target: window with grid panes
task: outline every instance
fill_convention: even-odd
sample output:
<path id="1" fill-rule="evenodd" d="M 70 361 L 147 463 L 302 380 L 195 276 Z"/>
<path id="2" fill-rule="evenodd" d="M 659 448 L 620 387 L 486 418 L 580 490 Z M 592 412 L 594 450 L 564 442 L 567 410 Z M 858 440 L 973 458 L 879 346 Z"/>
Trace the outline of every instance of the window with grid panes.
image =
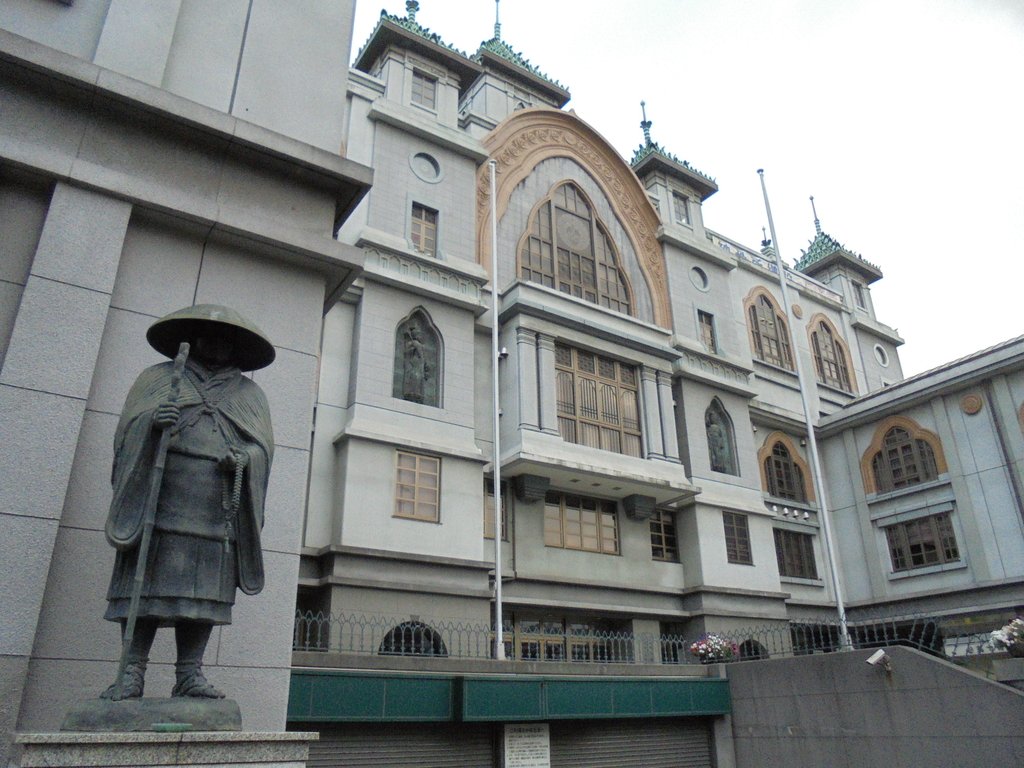
<path id="1" fill-rule="evenodd" d="M 812 349 L 818 381 L 845 391 L 852 391 L 851 381 L 844 351 L 841 344 L 834 336 L 831 329 L 825 322 L 821 322 L 811 335 Z"/>
<path id="2" fill-rule="evenodd" d="M 688 225 L 691 223 L 689 214 L 688 199 L 683 195 L 673 191 L 672 195 L 674 218 L 675 222 L 679 224 Z"/>
<path id="3" fill-rule="evenodd" d="M 774 537 L 780 576 L 810 579 L 818 579 L 817 575 L 813 544 L 813 535 L 785 529 L 774 528 Z"/>
<path id="4" fill-rule="evenodd" d="M 784 318 L 766 296 L 760 294 L 749 308 L 749 318 L 756 357 L 762 361 L 792 370 L 793 364 L 787 325 Z"/>
<path id="5" fill-rule="evenodd" d="M 698 315 L 700 338 L 706 350 L 712 353 L 717 353 L 717 342 L 714 324 L 714 318 L 712 314 L 704 311 L 699 310 Z"/>
<path id="6" fill-rule="evenodd" d="M 634 367 L 597 354 L 559 344 L 556 347 L 556 403 L 560 433 L 564 441 L 638 457 L 642 456 L 637 373 Z"/>
<path id="7" fill-rule="evenodd" d="M 897 572 L 935 565 L 956 562 L 960 560 L 958 548 L 949 513 L 945 513 L 895 524 L 885 528 L 893 571 Z"/>
<path id="8" fill-rule="evenodd" d="M 926 441 L 921 439 L 914 439 L 908 431 L 899 427 L 894 427 L 885 434 L 881 451 L 873 457 L 872 466 L 878 492 L 887 492 L 936 479 L 938 475 L 933 447 Z"/>
<path id="9" fill-rule="evenodd" d="M 566 494 L 550 492 L 545 497 L 544 540 L 545 546 L 611 554 L 619 554 L 619 547 L 616 502 Z"/>
<path id="10" fill-rule="evenodd" d="M 728 563 L 751 565 L 753 564 L 747 517 L 746 515 L 731 512 L 723 511 L 723 519 Z"/>
<path id="11" fill-rule="evenodd" d="M 412 81 L 412 93 L 411 98 L 413 103 L 427 108 L 432 110 L 436 109 L 437 79 L 421 72 L 417 70 L 413 70 Z"/>
<path id="12" fill-rule="evenodd" d="M 486 479 L 484 497 L 484 538 L 489 539 L 494 539 L 495 524 L 494 503 L 494 484 L 492 479 Z M 508 503 L 508 485 L 502 481 L 501 486 L 501 537 L 503 541 L 508 541 L 507 513 Z"/>
<path id="13" fill-rule="evenodd" d="M 411 237 L 414 247 L 418 252 L 435 257 L 437 253 L 437 235 L 438 215 L 436 211 L 417 203 L 413 203 L 411 218 Z"/>
<path id="14" fill-rule="evenodd" d="M 573 184 L 567 183 L 558 187 L 549 199 L 538 208 L 520 248 L 520 279 L 543 285 L 625 314 L 631 314 L 630 289 L 625 275 L 619 267 L 614 246 L 605 228 L 593 213 L 581 190 Z"/>
<path id="15" fill-rule="evenodd" d="M 786 445 L 781 441 L 777 441 L 773 447 L 771 453 L 765 460 L 765 475 L 768 486 L 767 490 L 770 495 L 799 502 L 807 502 L 807 497 L 802 470 L 794 461 Z"/>
<path id="16" fill-rule="evenodd" d="M 649 521 L 652 552 L 653 560 L 678 561 L 678 551 L 676 530 L 673 512 L 666 510 L 657 510 Z"/>
<path id="17" fill-rule="evenodd" d="M 440 458 L 402 451 L 397 451 L 396 467 L 395 516 L 400 517 L 433 522 L 437 522 L 439 518 L 440 468 Z"/>

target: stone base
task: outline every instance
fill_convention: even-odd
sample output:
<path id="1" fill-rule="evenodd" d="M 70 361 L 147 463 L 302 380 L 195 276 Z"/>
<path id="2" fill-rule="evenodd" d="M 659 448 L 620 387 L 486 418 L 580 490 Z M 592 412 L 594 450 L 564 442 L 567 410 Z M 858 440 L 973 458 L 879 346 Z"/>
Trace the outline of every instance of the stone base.
<path id="1" fill-rule="evenodd" d="M 241 716 L 238 704 L 231 699 L 204 699 L 185 697 L 169 698 L 147 698 L 116 701 L 97 699 L 80 702 L 70 709 L 61 726 L 61 731 L 101 733 L 153 731 L 161 732 L 206 731 L 241 731 Z"/>
<path id="2" fill-rule="evenodd" d="M 264 768 L 305 768 L 310 742 L 318 739 L 318 733 L 297 732 L 263 733 L 210 733 L 191 732 L 187 733 L 90 733 L 16 734 L 14 741 L 21 751 L 20 759 L 13 763 L 21 768 L 138 768 L 209 765 L 225 768 L 257 766 Z"/>

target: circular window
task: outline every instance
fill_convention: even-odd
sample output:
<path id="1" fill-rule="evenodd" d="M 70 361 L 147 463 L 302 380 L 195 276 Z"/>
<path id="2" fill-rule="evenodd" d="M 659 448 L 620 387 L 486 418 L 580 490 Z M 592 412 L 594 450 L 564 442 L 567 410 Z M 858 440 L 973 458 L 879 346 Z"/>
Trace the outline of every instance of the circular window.
<path id="1" fill-rule="evenodd" d="M 709 280 L 705 271 L 699 267 L 693 267 L 690 271 L 690 278 L 695 287 L 699 290 L 703 291 L 707 291 L 709 287 Z"/>
<path id="2" fill-rule="evenodd" d="M 874 355 L 879 364 L 883 367 L 887 367 L 889 364 L 889 360 L 888 355 L 885 350 L 881 345 L 877 344 L 874 347 Z"/>
<path id="3" fill-rule="evenodd" d="M 413 155 L 410 159 L 410 166 L 416 176 L 423 181 L 430 183 L 436 183 L 440 181 L 442 176 L 440 166 L 437 160 L 432 156 L 426 153 L 421 152 Z"/>

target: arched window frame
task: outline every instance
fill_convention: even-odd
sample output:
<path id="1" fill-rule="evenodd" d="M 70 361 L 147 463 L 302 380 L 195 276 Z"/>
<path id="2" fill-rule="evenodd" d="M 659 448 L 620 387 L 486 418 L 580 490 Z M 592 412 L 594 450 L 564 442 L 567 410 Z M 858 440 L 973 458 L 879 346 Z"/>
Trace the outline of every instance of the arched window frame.
<path id="1" fill-rule="evenodd" d="M 744 302 L 744 308 L 752 352 L 756 360 L 790 370 L 794 370 L 793 346 L 787 320 L 780 306 L 772 294 L 763 288 L 754 288 Z"/>
<path id="2" fill-rule="evenodd" d="M 758 460 L 761 474 L 762 486 L 765 493 L 776 498 L 787 499 L 795 504 L 816 504 L 812 485 L 810 467 L 798 449 L 793 439 L 784 433 L 777 431 L 767 437 L 758 453 Z M 769 467 L 768 461 L 773 458 L 774 449 L 777 444 L 781 444 L 786 449 L 793 466 L 800 472 L 795 478 L 799 481 L 794 484 L 803 489 L 803 499 L 791 499 L 772 492 L 777 489 L 775 482 L 770 482 Z"/>
<path id="3" fill-rule="evenodd" d="M 718 397 L 714 397 L 705 411 L 705 425 L 708 450 L 709 467 L 713 471 L 736 476 L 740 475 L 736 448 L 735 433 L 732 420 L 721 401 Z M 729 463 L 716 466 L 713 445 L 714 437 L 711 433 L 710 415 L 717 415 L 723 430 L 722 438 L 725 442 L 728 449 Z"/>
<path id="4" fill-rule="evenodd" d="M 394 337 L 393 376 L 392 396 L 398 399 L 438 408 L 442 407 L 444 375 L 443 365 L 444 359 L 443 337 L 433 322 L 428 312 L 422 307 L 417 307 L 397 324 Z M 436 379 L 436 390 L 432 395 L 427 392 L 422 393 L 422 400 L 416 400 L 405 386 L 407 343 L 406 332 L 415 327 L 424 337 L 421 341 L 424 371 L 432 371 Z"/>
<path id="5" fill-rule="evenodd" d="M 535 283 L 626 315 L 635 316 L 636 310 L 635 297 L 628 277 L 620 265 L 620 257 L 608 229 L 601 220 L 590 197 L 573 180 L 562 180 L 553 185 L 547 197 L 536 204 L 528 217 L 528 226 L 517 244 L 517 279 Z M 562 190 L 568 186 L 586 208 L 590 230 L 591 257 L 593 264 L 593 299 L 586 297 L 583 265 L 580 261 L 579 280 L 575 276 L 574 259 L 585 256 L 567 248 L 559 249 L 555 210 L 561 209 L 572 215 L 583 218 L 578 211 L 558 204 L 556 199 Z M 565 250 L 568 260 L 568 275 L 564 274 L 567 266 L 560 263 L 559 250 Z M 598 253 L 603 242 L 605 254 Z M 545 253 L 545 244 L 549 250 Z"/>
<path id="6" fill-rule="evenodd" d="M 868 494 L 888 493 L 932 481 L 949 471 L 940 440 L 935 433 L 923 428 L 913 419 L 903 416 L 892 416 L 882 421 L 876 428 L 872 441 L 862 456 L 861 463 L 862 476 L 865 490 Z M 886 438 L 895 429 L 900 429 L 909 435 L 909 458 L 922 478 L 897 486 L 890 475 L 884 472 L 881 478 L 876 470 L 876 458 L 882 460 Z M 934 477 L 929 476 L 933 467 Z M 929 448 L 932 456 L 926 455 Z"/>
<path id="7" fill-rule="evenodd" d="M 857 391 L 852 361 L 848 346 L 833 322 L 823 314 L 817 314 L 810 321 L 807 328 L 809 344 L 814 362 L 817 381 L 828 386 L 852 393 Z"/>

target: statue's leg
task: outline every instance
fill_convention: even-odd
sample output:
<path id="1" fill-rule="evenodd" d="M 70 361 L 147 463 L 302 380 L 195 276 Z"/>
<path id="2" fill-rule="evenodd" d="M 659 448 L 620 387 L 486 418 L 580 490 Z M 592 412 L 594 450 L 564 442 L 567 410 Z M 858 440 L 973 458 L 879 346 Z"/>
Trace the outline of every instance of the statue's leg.
<path id="1" fill-rule="evenodd" d="M 142 698 L 144 689 L 145 675 L 150 652 L 158 626 L 156 621 L 149 619 L 139 618 L 136 623 L 125 669 L 123 689 L 118 685 L 122 681 L 117 681 L 100 694 L 101 698 L 117 701 L 123 699 Z M 122 619 L 120 623 L 123 638 L 126 622 Z"/>
<path id="2" fill-rule="evenodd" d="M 175 625 L 175 633 L 177 648 L 177 659 L 175 667 L 176 682 L 171 695 L 177 697 L 183 696 L 215 699 L 224 698 L 224 694 L 207 681 L 202 671 L 202 659 L 213 628 L 212 623 L 182 620 Z"/>

